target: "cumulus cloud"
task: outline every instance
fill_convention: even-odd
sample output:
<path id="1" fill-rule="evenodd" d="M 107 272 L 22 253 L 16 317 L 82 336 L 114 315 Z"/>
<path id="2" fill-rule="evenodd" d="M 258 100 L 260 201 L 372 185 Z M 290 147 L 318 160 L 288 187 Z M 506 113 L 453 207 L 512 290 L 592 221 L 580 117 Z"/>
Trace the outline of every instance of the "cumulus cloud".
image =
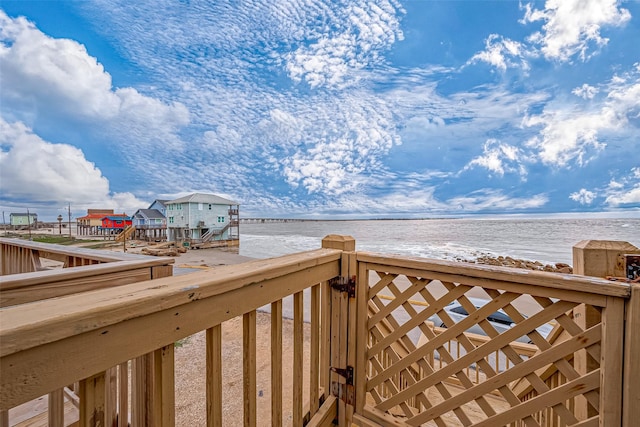
<path id="1" fill-rule="evenodd" d="M 565 166 L 575 161 L 579 165 L 584 165 L 600 152 L 605 149 L 606 145 L 598 136 L 605 132 L 615 132 L 621 130 L 628 124 L 629 120 L 640 117 L 640 72 L 636 68 L 626 73 L 614 76 L 611 81 L 605 84 L 599 89 L 588 87 L 585 92 L 594 94 L 601 90 L 607 93 L 591 110 L 571 105 L 558 108 L 546 107 L 542 113 L 537 115 L 526 116 L 522 123 L 524 127 L 541 127 L 540 133 L 527 141 L 526 145 L 534 150 L 536 155 L 543 163 L 558 166 Z"/>
<path id="2" fill-rule="evenodd" d="M 73 202 L 74 206 L 116 208 L 122 210 L 126 208 L 129 212 L 147 204 L 129 193 L 110 193 L 109 182 L 95 165 L 87 160 L 81 150 L 68 144 L 46 142 L 21 122 L 9 123 L 0 117 L 0 189 L 4 203 L 23 200 L 35 200 L 41 203 L 48 203 L 60 205 Z"/>
<path id="3" fill-rule="evenodd" d="M 75 119 L 79 118 L 117 133 L 125 130 L 128 139 L 133 137 L 139 143 L 162 139 L 164 143 L 171 142 L 176 143 L 175 133 L 177 128 L 188 123 L 189 117 L 186 107 L 179 103 L 166 104 L 159 100 L 142 94 L 132 87 L 113 88 L 111 76 L 97 60 L 89 54 L 84 46 L 73 40 L 52 38 L 43 33 L 23 17 L 11 18 L 0 9 L 0 65 L 2 69 L 3 87 L 0 97 L 6 107 L 12 107 L 12 114 L 18 117 L 31 117 L 35 114 L 61 113 Z"/>
<path id="4" fill-rule="evenodd" d="M 468 62 L 468 64 L 480 61 L 485 62 L 504 72 L 509 68 L 518 67 L 526 71 L 530 68 L 528 63 L 524 57 L 531 55 L 527 51 L 526 47 L 521 43 L 504 37 L 497 34 L 491 34 L 485 41 L 485 50 L 475 54 Z"/>
<path id="5" fill-rule="evenodd" d="M 575 95 L 584 99 L 593 99 L 596 95 L 598 93 L 598 89 L 596 87 L 589 85 L 585 83 L 580 87 L 574 88 L 572 92 Z"/>
<path id="6" fill-rule="evenodd" d="M 544 22 L 542 30 L 531 35 L 528 40 L 535 45 L 540 46 L 543 55 L 548 59 L 564 62 L 577 55 L 583 60 L 587 59 L 593 54 L 589 52 L 594 44 L 597 49 L 608 43 L 608 39 L 601 34 L 601 28 L 609 26 L 623 26 L 630 20 L 631 16 L 628 10 L 620 7 L 621 1 L 617 0 L 547 0 L 543 9 L 536 9 L 530 3 L 525 5 L 525 15 L 522 22 L 527 23 L 540 21 Z"/>
<path id="7" fill-rule="evenodd" d="M 635 167 L 630 170 L 628 175 L 615 180 L 611 180 L 605 191 L 606 197 L 605 203 L 611 207 L 623 207 L 640 206 L 640 167 Z"/>
<path id="8" fill-rule="evenodd" d="M 593 192 L 582 188 L 577 192 L 571 193 L 569 197 L 570 199 L 575 201 L 583 205 L 590 205 L 595 199 L 597 195 Z"/>
<path id="9" fill-rule="evenodd" d="M 483 155 L 476 157 L 469 162 L 463 170 L 469 169 L 475 166 L 483 167 L 501 177 L 507 172 L 518 172 L 524 180 L 526 176 L 527 172 L 523 164 L 526 155 L 520 148 L 507 144 L 501 142 L 495 139 L 488 139 L 483 146 Z"/>

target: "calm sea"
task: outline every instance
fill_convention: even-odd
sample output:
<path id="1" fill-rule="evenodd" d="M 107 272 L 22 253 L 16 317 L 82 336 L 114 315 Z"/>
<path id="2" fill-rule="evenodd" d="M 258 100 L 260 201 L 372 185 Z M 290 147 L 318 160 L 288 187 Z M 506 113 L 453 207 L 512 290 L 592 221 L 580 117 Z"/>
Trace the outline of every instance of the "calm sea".
<path id="1" fill-rule="evenodd" d="M 609 219 L 601 218 L 569 219 L 565 218 L 527 219 L 507 217 L 509 218 L 477 219 L 379 220 L 345 221 L 312 221 L 277 223 L 241 224 L 240 232 L 241 238 L 240 254 L 256 258 L 265 258 L 319 248 L 323 237 L 329 234 L 352 235 L 356 240 L 356 249 L 384 253 L 427 257 L 439 259 L 474 259 L 483 255 L 506 256 L 549 263 L 562 262 L 572 265 L 572 246 L 581 241 L 589 239 L 626 241 L 640 247 L 640 218 Z"/>

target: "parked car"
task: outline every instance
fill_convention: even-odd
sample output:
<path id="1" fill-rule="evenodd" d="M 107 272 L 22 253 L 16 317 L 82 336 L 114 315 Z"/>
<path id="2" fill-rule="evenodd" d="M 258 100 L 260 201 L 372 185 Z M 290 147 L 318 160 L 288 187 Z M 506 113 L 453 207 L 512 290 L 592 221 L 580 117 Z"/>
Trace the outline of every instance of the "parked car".
<path id="1" fill-rule="evenodd" d="M 498 333 L 502 333 L 508 330 L 515 325 L 515 322 L 501 309 L 486 317 L 488 321 L 495 329 Z M 444 308 L 448 315 L 457 323 L 463 320 L 469 315 L 466 309 L 457 301 L 453 301 Z M 535 329 L 545 338 L 552 332 L 553 326 L 549 324 L 545 324 Z M 436 326 L 445 328 L 447 327 L 436 313 L 428 319 Z M 466 331 L 468 332 L 480 335 L 486 335 L 486 332 L 481 328 L 479 324 L 475 324 Z M 479 309 L 490 301 L 474 298 L 468 298 L 473 305 Z M 526 335 L 515 340 L 518 342 L 531 343 L 530 338 Z"/>

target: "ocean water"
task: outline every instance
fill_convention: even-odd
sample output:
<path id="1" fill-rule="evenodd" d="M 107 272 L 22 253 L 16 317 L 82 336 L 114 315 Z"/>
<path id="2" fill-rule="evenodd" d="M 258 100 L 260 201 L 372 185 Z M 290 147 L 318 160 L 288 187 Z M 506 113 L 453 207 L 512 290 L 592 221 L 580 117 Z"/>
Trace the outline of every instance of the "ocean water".
<path id="1" fill-rule="evenodd" d="M 380 220 L 344 221 L 303 221 L 299 222 L 240 224 L 240 254 L 256 258 L 266 258 L 319 248 L 323 237 L 329 234 L 350 235 L 356 239 L 356 250 L 451 260 L 460 259 L 472 260 L 484 255 L 497 256 L 501 255 L 546 263 L 562 262 L 572 265 L 572 246 L 583 240 L 617 240 L 626 241 L 640 247 L 640 218 L 522 218 L 507 217 L 475 219 Z"/>

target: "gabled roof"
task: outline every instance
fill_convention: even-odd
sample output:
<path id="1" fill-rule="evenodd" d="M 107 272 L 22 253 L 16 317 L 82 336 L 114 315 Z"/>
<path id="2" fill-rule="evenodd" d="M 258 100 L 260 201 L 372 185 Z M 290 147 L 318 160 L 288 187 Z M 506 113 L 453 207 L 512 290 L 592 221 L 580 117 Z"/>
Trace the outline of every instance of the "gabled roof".
<path id="1" fill-rule="evenodd" d="M 76 219 L 101 219 L 107 216 L 118 217 L 126 217 L 127 215 L 123 213 L 124 214 L 117 214 L 111 213 L 107 215 L 104 213 L 92 213 Z"/>
<path id="2" fill-rule="evenodd" d="M 166 206 L 168 200 L 162 199 L 157 199 L 152 202 L 152 203 L 149 207 L 150 210 L 152 206 L 157 203 L 161 204 L 162 206 Z"/>
<path id="3" fill-rule="evenodd" d="M 222 205 L 239 205 L 239 203 L 221 197 L 216 195 L 211 194 L 197 193 L 193 193 L 193 194 L 169 201 L 165 204 L 184 203 L 208 203 Z"/>
<path id="4" fill-rule="evenodd" d="M 134 215 L 134 217 L 138 216 L 138 214 L 148 219 L 164 219 L 165 217 L 161 212 L 156 209 L 139 209 Z"/>

